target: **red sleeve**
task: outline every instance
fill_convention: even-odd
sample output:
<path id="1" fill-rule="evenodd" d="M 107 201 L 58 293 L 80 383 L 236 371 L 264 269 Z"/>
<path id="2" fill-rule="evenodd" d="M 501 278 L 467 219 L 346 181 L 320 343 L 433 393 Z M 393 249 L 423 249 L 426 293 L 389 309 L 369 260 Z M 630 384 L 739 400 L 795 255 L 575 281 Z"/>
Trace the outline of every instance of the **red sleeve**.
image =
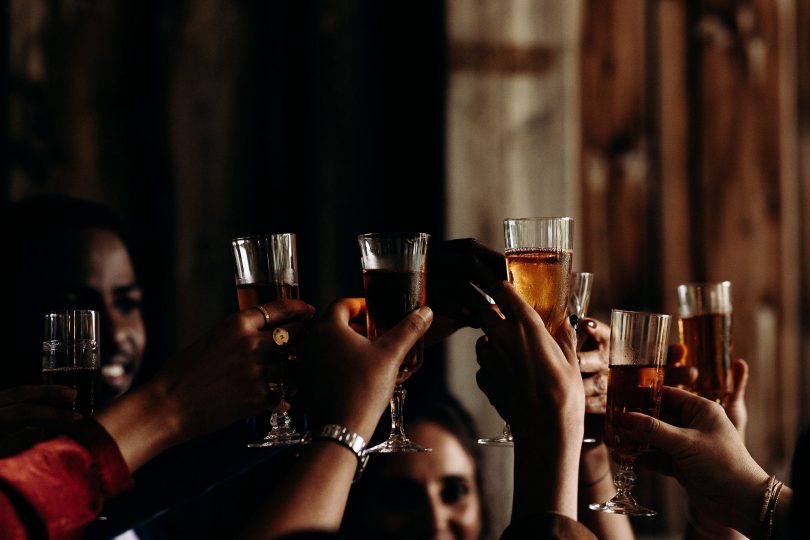
<path id="1" fill-rule="evenodd" d="M 132 478 L 115 442 L 100 425 L 89 419 L 75 423 L 69 433 L 39 443 L 14 456 L 0 460 L 0 534 L 0 538 L 25 538 L 42 535 L 47 532 L 47 537 L 61 539 L 78 538 L 83 530 L 100 512 L 106 499 L 132 487 Z"/>

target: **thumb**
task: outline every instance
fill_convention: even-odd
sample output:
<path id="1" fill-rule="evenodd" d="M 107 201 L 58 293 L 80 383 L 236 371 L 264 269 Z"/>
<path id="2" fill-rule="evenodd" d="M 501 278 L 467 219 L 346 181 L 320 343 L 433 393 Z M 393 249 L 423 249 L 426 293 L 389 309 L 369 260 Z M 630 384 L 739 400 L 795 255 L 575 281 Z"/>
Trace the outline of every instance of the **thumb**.
<path id="1" fill-rule="evenodd" d="M 677 427 L 642 413 L 630 412 L 622 415 L 618 420 L 619 428 L 624 431 L 635 440 L 649 443 L 653 446 L 662 450 L 671 455 L 685 444 L 691 444 L 687 429 Z"/>
<path id="2" fill-rule="evenodd" d="M 407 353 L 425 333 L 430 326 L 433 319 L 433 312 L 429 307 L 425 306 L 410 313 L 400 322 L 380 337 L 373 341 L 374 346 L 384 351 L 393 358 L 401 361 Z"/>

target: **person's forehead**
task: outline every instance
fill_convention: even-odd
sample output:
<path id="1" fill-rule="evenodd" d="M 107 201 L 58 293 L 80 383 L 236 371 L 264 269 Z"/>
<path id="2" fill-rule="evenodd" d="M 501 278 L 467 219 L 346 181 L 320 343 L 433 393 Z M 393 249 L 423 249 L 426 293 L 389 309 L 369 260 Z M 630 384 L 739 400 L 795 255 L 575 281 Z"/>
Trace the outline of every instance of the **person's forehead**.
<path id="1" fill-rule="evenodd" d="M 452 476 L 474 479 L 475 473 L 475 464 L 472 458 L 466 451 L 457 437 L 444 428 L 433 422 L 420 422 L 408 427 L 409 437 L 432 449 L 431 453 L 402 454 L 395 457 L 388 468 L 388 473 L 392 475 L 413 477 L 425 481 L 438 481 L 445 477 Z"/>
<path id="2" fill-rule="evenodd" d="M 135 280 L 134 271 L 129 253 L 124 243 L 116 233 L 111 230 L 96 228 L 66 230 L 54 233 L 52 251 L 53 255 L 50 262 L 57 271 L 51 273 L 54 280 L 70 284 L 81 285 L 102 289 L 133 284 Z"/>

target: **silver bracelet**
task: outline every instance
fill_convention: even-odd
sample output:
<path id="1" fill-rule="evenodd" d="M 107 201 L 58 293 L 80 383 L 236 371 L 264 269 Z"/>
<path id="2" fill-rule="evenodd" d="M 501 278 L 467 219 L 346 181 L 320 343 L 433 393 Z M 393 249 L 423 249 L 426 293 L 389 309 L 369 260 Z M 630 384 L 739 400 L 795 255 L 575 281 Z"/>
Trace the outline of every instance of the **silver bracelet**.
<path id="1" fill-rule="evenodd" d="M 357 458 L 358 464 L 356 472 L 353 481 L 357 481 L 361 477 L 367 463 L 369 455 L 366 451 L 366 443 L 363 437 L 343 426 L 332 424 L 324 424 L 312 437 L 313 440 L 328 440 L 333 441 L 347 448 L 353 452 Z"/>

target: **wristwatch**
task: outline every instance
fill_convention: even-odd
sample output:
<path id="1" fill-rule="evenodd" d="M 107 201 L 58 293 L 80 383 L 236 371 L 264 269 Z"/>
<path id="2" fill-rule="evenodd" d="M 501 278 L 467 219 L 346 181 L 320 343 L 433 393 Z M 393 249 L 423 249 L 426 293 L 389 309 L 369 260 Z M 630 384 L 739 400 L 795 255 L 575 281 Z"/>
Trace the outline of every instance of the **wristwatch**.
<path id="1" fill-rule="evenodd" d="M 332 424 L 324 424 L 320 429 L 313 433 L 309 432 L 302 442 L 306 443 L 312 440 L 330 440 L 344 446 L 353 452 L 357 458 L 358 464 L 356 472 L 352 481 L 357 481 L 362 475 L 368 461 L 369 455 L 366 451 L 366 443 L 363 437 L 343 426 Z"/>

